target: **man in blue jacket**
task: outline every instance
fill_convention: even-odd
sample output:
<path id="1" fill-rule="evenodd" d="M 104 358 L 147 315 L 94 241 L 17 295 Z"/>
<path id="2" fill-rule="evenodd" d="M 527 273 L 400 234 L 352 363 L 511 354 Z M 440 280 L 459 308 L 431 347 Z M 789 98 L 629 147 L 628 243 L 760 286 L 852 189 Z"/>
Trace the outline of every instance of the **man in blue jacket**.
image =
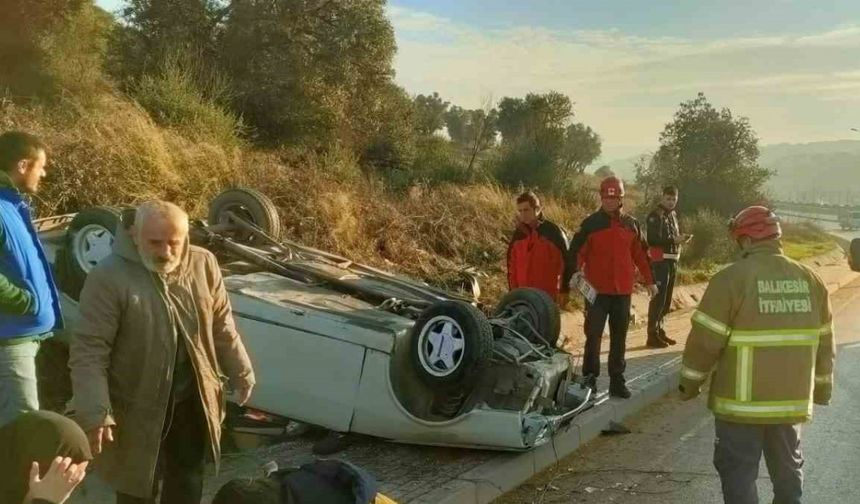
<path id="1" fill-rule="evenodd" d="M 30 208 L 23 195 L 38 192 L 40 182 L 46 173 L 46 146 L 33 135 L 20 132 L 8 132 L 0 135 L 0 426 L 10 422 L 23 412 L 39 409 L 35 358 L 41 341 L 49 337 L 61 320 L 59 299 L 49 265 L 32 222 Z"/>

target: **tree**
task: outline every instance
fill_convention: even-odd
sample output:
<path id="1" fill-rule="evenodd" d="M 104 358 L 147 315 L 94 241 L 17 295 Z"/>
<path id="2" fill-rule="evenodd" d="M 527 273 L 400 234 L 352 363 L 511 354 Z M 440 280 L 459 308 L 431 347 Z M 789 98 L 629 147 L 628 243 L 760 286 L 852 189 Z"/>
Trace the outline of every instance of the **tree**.
<path id="1" fill-rule="evenodd" d="M 590 127 L 580 123 L 569 125 L 565 130 L 564 141 L 560 154 L 561 170 L 563 176 L 568 176 L 576 174 L 582 174 L 587 166 L 589 166 L 596 158 L 600 156 L 602 143 L 600 137 Z"/>
<path id="2" fill-rule="evenodd" d="M 510 144 L 529 138 L 534 139 L 549 132 L 557 136 L 567 125 L 573 114 L 572 103 L 569 97 L 554 91 L 543 94 L 530 93 L 524 98 L 516 98 L 506 97 L 501 100 L 498 107 L 499 113 L 498 128 L 502 135 L 504 142 Z"/>
<path id="3" fill-rule="evenodd" d="M 498 112 L 492 106 L 492 99 L 486 99 L 482 109 L 467 110 L 457 106 L 451 107 L 445 115 L 445 123 L 453 143 L 467 151 L 469 159 L 466 172 L 473 173 L 477 157 L 496 143 Z"/>
<path id="4" fill-rule="evenodd" d="M 505 97 L 499 104 L 498 128 L 502 135 L 504 152 L 495 172 L 502 182 L 515 185 L 520 183 L 549 189 L 563 186 L 580 174 L 601 154 L 601 139 L 591 128 L 581 123 L 569 124 L 574 114 L 570 98 L 558 92 L 549 92 L 544 94 L 529 94 L 524 98 Z"/>
<path id="5" fill-rule="evenodd" d="M 126 0 L 126 6 L 119 12 L 124 22 L 122 28 L 116 31 L 111 44 L 110 59 L 110 71 L 123 82 L 130 83 L 157 68 L 168 58 L 185 58 L 207 63 L 213 68 L 217 62 L 216 43 L 220 25 L 224 18 L 230 11 L 230 4 L 225 0 Z"/>
<path id="6" fill-rule="evenodd" d="M 219 45 L 223 65 L 237 92 L 236 107 L 245 119 L 257 129 L 261 139 L 273 143 L 298 143 L 327 145 L 336 137 L 360 151 L 376 139 L 386 127 L 374 112 L 385 106 L 381 101 L 391 90 L 393 73 L 392 60 L 396 49 L 392 27 L 385 14 L 383 0 L 318 0 L 314 1 L 272 0 L 265 2 L 234 2 L 225 23 Z"/>
<path id="7" fill-rule="evenodd" d="M 415 109 L 415 128 L 418 133 L 422 135 L 431 135 L 442 128 L 445 124 L 445 115 L 450 104 L 442 99 L 435 91 L 432 95 L 419 95 L 414 98 L 413 102 Z"/>
<path id="8" fill-rule="evenodd" d="M 104 58 L 106 40 L 113 23 L 109 15 L 93 5 L 92 0 L 3 0 L 0 5 L 0 89 L 4 89 L 14 97 L 32 97 L 51 98 L 62 92 L 77 94 L 90 90 L 102 84 L 103 80 L 102 65 Z"/>
<path id="9" fill-rule="evenodd" d="M 761 199 L 763 186 L 774 173 L 758 165 L 758 139 L 747 118 L 734 116 L 728 108 L 717 110 L 710 104 L 703 93 L 699 93 L 696 98 L 681 104 L 671 123 L 667 124 L 660 136 L 660 147 L 648 164 L 640 163 L 637 169 L 637 182 L 655 193 L 660 185 L 674 184 L 681 190 L 680 209 L 691 213 L 700 209 L 709 209 L 725 215 L 734 213 L 742 207 Z"/>

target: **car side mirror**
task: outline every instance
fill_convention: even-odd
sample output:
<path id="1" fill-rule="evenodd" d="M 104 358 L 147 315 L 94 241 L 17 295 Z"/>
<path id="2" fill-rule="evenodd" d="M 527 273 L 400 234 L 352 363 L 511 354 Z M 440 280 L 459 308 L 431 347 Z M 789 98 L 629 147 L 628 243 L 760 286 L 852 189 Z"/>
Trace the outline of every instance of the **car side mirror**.
<path id="1" fill-rule="evenodd" d="M 855 238 L 850 242 L 848 254 L 849 265 L 853 271 L 857 271 L 860 272 L 860 238 Z"/>

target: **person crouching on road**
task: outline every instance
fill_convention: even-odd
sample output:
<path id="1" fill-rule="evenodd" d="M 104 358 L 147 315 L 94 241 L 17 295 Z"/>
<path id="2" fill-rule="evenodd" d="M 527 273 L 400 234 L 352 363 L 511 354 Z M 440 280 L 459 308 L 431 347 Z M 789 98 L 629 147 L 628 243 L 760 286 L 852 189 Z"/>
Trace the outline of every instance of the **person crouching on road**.
<path id="1" fill-rule="evenodd" d="M 223 379 L 228 379 L 241 404 L 248 400 L 255 382 L 251 364 L 233 319 L 231 307 L 217 260 L 211 252 L 189 244 L 189 222 L 187 214 L 171 202 L 153 201 L 142 204 L 117 227 L 113 252 L 89 273 L 80 296 L 80 318 L 70 342 L 70 362 L 75 418 L 88 435 L 103 479 L 117 491 L 117 503 L 155 503 L 159 481 L 163 480 L 160 502 L 166 504 L 193 504 L 201 502 L 205 461 L 208 454 L 217 462 L 220 456 L 220 442 L 225 394 Z"/>
<path id="2" fill-rule="evenodd" d="M 647 217 L 647 240 L 649 247 L 649 254 L 652 261 L 652 273 L 659 291 L 651 300 L 648 313 L 647 346 L 654 348 L 664 348 L 677 342 L 668 336 L 663 328 L 664 318 L 670 311 L 681 249 L 681 245 L 689 240 L 690 236 L 680 232 L 675 209 L 679 198 L 678 187 L 668 186 L 663 189 L 661 202 Z"/>
<path id="3" fill-rule="evenodd" d="M 635 269 L 639 270 L 652 297 L 658 291 L 653 282 L 644 235 L 637 220 L 623 211 L 624 184 L 617 177 L 608 177 L 602 181 L 600 188 L 601 209 L 585 219 L 571 241 L 571 253 L 577 260 L 577 269 L 584 272 L 585 279 L 596 289 L 597 295 L 593 303 L 587 303 L 584 327 L 586 338 L 583 366 L 582 370 L 588 386 L 596 391 L 596 380 L 600 372 L 600 356 L 601 338 L 608 319 L 610 332 L 610 349 L 608 367 L 610 378 L 609 395 L 628 399 L 631 395 L 624 378 L 626 341 L 630 318 L 631 300 L 635 278 Z"/>
<path id="4" fill-rule="evenodd" d="M 774 490 L 775 504 L 800 504 L 802 492 L 801 424 L 811 419 L 813 404 L 829 404 L 832 390 L 835 353 L 831 307 L 827 287 L 813 270 L 783 255 L 780 243 L 781 227 L 775 214 L 765 207 L 751 206 L 738 213 L 730 222 L 730 233 L 741 249 L 741 259 L 713 276 L 692 319 L 692 328 L 684 349 L 680 382 L 681 397 L 686 400 L 696 397 L 707 378 L 711 376 L 709 407 L 714 412 L 716 436 L 714 464 L 720 476 L 725 504 L 750 504 L 759 503 L 756 484 L 761 457 L 764 453 Z"/>
<path id="5" fill-rule="evenodd" d="M 511 290 L 523 287 L 528 287 L 542 290 L 551 296 L 561 307 L 565 307 L 569 299 L 570 281 L 575 263 L 569 253 L 568 242 L 564 232 L 559 226 L 544 218 L 539 198 L 535 193 L 530 191 L 522 194 L 517 198 L 517 214 L 515 220 L 516 228 L 510 241 L 507 256 L 509 286 Z"/>

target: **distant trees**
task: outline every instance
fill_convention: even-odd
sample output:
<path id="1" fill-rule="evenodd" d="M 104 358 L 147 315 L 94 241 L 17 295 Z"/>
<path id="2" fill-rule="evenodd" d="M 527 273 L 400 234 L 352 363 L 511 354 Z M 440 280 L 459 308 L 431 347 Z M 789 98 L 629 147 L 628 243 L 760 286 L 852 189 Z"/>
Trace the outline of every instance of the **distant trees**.
<path id="1" fill-rule="evenodd" d="M 420 95 L 416 96 L 413 101 L 415 112 L 414 120 L 415 130 L 422 135 L 431 135 L 440 130 L 445 126 L 445 119 L 450 103 L 442 100 L 438 93 L 435 92 L 430 95 Z"/>
<path id="2" fill-rule="evenodd" d="M 530 93 L 523 98 L 504 98 L 499 102 L 498 127 L 502 137 L 504 152 L 496 167 L 496 174 L 502 182 L 513 185 L 522 184 L 549 189 L 562 185 L 578 175 L 601 154 L 601 138 L 589 127 L 580 123 L 571 123 L 574 114 L 571 100 L 566 95 L 553 91 L 543 94 Z"/>
<path id="3" fill-rule="evenodd" d="M 393 29 L 385 13 L 385 0 L 278 0 L 256 1 L 200 0 L 125 0 L 116 18 L 96 7 L 93 0 L 5 0 L 0 26 L 0 90 L 13 95 L 48 97 L 85 88 L 123 91 L 145 109 L 159 125 L 175 129 L 193 139 L 235 149 L 248 145 L 293 148 L 316 155 L 336 151 L 370 173 L 406 183 L 422 180 L 472 180 L 489 177 L 512 186 L 523 184 L 549 190 L 565 185 L 582 173 L 600 154 L 601 138 L 587 125 L 575 122 L 572 98 L 555 91 L 484 100 L 480 107 L 470 109 L 454 104 L 436 92 L 411 96 L 394 82 L 393 60 L 396 48 Z"/>
<path id="4" fill-rule="evenodd" d="M 682 195 L 680 208 L 687 211 L 707 209 L 723 214 L 730 214 L 761 198 L 762 189 L 773 173 L 758 164 L 758 138 L 745 117 L 735 117 L 727 107 L 717 111 L 709 102 L 703 93 L 699 93 L 696 98 L 682 103 L 671 123 L 667 124 L 660 136 L 660 148 L 649 162 L 638 163 L 636 179 L 638 183 L 655 193 L 660 185 L 673 184 L 679 187 Z"/>

